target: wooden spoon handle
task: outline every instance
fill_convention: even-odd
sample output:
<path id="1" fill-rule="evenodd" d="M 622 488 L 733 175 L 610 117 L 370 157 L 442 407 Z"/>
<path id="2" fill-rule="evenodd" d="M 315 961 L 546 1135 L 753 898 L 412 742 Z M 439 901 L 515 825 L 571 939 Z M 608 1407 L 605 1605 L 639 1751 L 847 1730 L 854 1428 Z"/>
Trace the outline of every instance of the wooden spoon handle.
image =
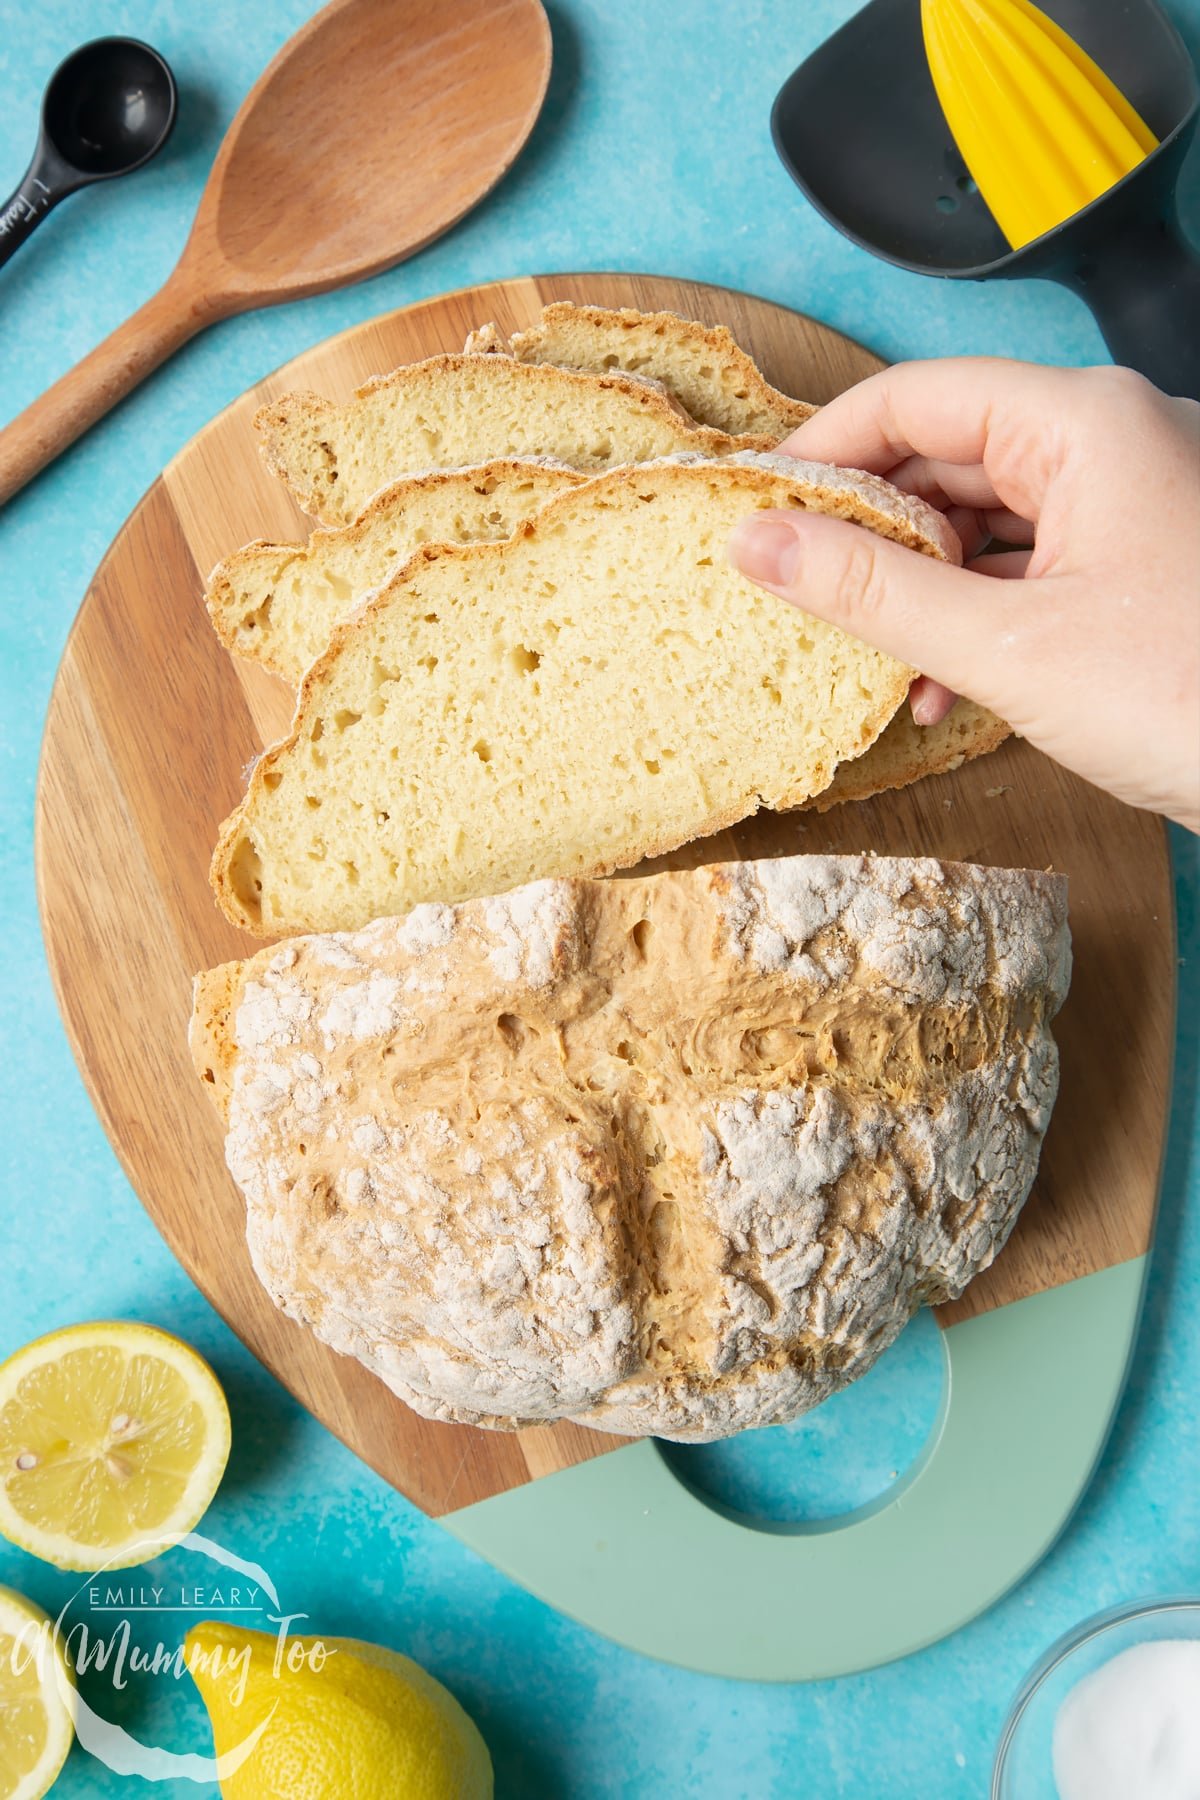
<path id="1" fill-rule="evenodd" d="M 146 303 L 0 433 L 0 506 L 103 416 L 186 341 L 218 315 L 212 308 L 197 303 L 194 290 L 177 279 L 178 271 Z"/>

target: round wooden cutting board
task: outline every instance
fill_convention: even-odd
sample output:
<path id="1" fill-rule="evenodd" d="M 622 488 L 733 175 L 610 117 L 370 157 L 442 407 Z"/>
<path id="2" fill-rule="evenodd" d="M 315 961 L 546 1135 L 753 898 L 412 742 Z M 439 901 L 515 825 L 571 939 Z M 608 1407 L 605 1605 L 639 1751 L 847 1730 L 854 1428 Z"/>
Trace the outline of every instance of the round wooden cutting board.
<path id="1" fill-rule="evenodd" d="M 469 329 L 488 320 L 516 330 L 554 298 L 675 311 L 728 326 L 781 389 L 820 402 L 880 366 L 870 353 L 817 322 L 745 295 L 662 278 L 567 274 L 499 283 L 449 295 L 370 321 L 318 346 L 253 388 L 198 435 L 156 481 L 118 535 L 86 596 L 62 660 L 46 727 L 37 809 L 38 882 L 48 955 L 71 1044 L 111 1141 L 147 1209 L 181 1262 L 230 1325 L 296 1397 L 383 1476 L 431 1514 L 491 1519 L 531 1479 L 570 1469 L 538 1489 L 585 1479 L 584 1464 L 619 1441 L 568 1425 L 506 1435 L 422 1421 L 373 1377 L 279 1315 L 257 1284 L 245 1250 L 242 1201 L 224 1167 L 220 1124 L 192 1071 L 185 1040 L 194 972 L 259 948 L 218 914 L 205 875 L 217 828 L 240 796 L 247 762 L 288 726 L 292 697 L 276 679 L 235 661 L 217 643 L 201 600 L 206 574 L 220 557 L 251 538 L 302 538 L 309 525 L 259 459 L 250 420 L 258 406 L 297 386 L 340 400 L 371 375 L 436 352 L 459 349 Z M 1141 1258 L 1151 1241 L 1170 1067 L 1175 969 L 1168 862 L 1162 824 L 1111 801 L 1018 742 L 956 773 L 825 815 L 761 816 L 672 860 L 702 861 L 799 851 L 876 851 L 1065 870 L 1069 874 L 1077 975 L 1058 1027 L 1064 1081 L 1034 1194 L 1003 1257 L 940 1320 L 964 1337 L 998 1311 L 1024 1317 L 1016 1303 Z M 1111 1416 L 1136 1314 L 1136 1293 L 1114 1326 L 1120 1351 L 1096 1416 Z M 459 1533 L 515 1568 L 517 1551 L 491 1547 L 477 1523 Z M 819 1667 L 777 1656 L 765 1673 L 832 1672 L 828 1659 Z M 728 1657 L 681 1650 L 678 1659 L 731 1670 Z M 841 1667 L 898 1651 L 846 1651 Z M 598 1469 L 650 1451 L 642 1445 L 592 1465 Z M 567 1608 L 590 1617 L 586 1600 L 565 1598 Z M 613 1630 L 597 1599 L 596 1623 Z"/>

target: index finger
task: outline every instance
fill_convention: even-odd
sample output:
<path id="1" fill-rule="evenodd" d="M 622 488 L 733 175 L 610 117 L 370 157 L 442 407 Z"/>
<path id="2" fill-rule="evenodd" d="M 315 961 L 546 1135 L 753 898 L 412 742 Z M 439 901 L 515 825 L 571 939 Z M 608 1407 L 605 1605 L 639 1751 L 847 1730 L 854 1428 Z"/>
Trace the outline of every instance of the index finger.
<path id="1" fill-rule="evenodd" d="M 1037 518 L 1042 497 L 1064 454 L 1058 413 L 1078 372 L 994 358 L 957 358 L 903 363 L 873 375 L 825 405 L 778 447 L 781 452 L 884 474 L 915 455 L 958 465 L 981 465 L 1004 504 L 1023 516 Z"/>

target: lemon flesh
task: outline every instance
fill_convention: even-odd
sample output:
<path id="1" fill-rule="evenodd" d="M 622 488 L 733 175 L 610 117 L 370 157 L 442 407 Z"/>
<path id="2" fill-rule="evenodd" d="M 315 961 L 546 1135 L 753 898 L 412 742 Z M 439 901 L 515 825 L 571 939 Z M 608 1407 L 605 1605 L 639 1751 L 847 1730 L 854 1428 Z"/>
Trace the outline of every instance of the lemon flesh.
<path id="1" fill-rule="evenodd" d="M 73 1735 L 72 1708 L 73 1689 L 60 1643 L 56 1642 L 52 1622 L 38 1607 L 10 1589 L 0 1587 L 0 1800 L 40 1800 L 53 1784 L 70 1749 Z"/>
<path id="2" fill-rule="evenodd" d="M 104 1322 L 71 1327 L 34 1341 L 0 1366 L 0 1533 L 40 1558 L 67 1569 L 117 1568 L 147 1561 L 190 1531 L 203 1515 L 221 1479 L 230 1447 L 230 1423 L 225 1399 L 213 1373 L 193 1350 L 168 1334 L 140 1324 Z"/>
<path id="3" fill-rule="evenodd" d="M 204 1621 L 191 1629 L 184 1654 L 210 1714 L 217 1756 L 235 1763 L 241 1748 L 261 1725 L 266 1727 L 243 1762 L 220 1778 L 224 1800 L 371 1800 L 492 1800 L 493 1778 L 490 1758 L 478 1729 L 449 1691 L 406 1656 L 368 1643 L 341 1638 L 289 1637 L 276 1667 L 278 1639 L 221 1622 Z"/>

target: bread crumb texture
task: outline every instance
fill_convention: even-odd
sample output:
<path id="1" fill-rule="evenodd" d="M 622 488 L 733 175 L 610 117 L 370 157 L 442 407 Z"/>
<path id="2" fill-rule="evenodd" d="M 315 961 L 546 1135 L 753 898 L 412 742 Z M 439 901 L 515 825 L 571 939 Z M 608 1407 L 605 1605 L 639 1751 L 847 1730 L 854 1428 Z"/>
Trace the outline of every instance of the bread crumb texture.
<path id="1" fill-rule="evenodd" d="M 683 458 L 609 473 L 564 492 L 507 542 L 425 548 L 354 617 L 336 628 L 329 648 L 305 677 L 290 737 L 258 760 L 244 801 L 224 826 L 211 869 L 216 897 L 230 918 L 256 933 L 354 928 L 382 914 L 504 891 L 540 876 L 604 874 L 734 823 L 760 807 L 793 808 L 826 789 L 839 763 L 864 752 L 903 701 L 913 671 L 755 587 L 729 566 L 724 547 L 735 521 L 756 506 L 799 506 L 845 516 L 934 557 L 956 556 L 959 544 L 939 513 L 872 476 L 782 458 L 745 455 L 726 461 Z"/>
<path id="2" fill-rule="evenodd" d="M 953 1297 L 1001 1248 L 1030 1188 L 1058 1083 L 1051 1024 L 1070 979 L 1065 879 L 1050 874 L 866 857 L 798 857 L 609 882 L 550 880 L 463 905 L 428 904 L 358 931 L 297 939 L 199 978 L 192 1054 L 227 1122 L 227 1162 L 245 1197 L 253 1267 L 275 1303 L 338 1351 L 356 1357 L 423 1415 L 499 1427 L 569 1418 L 612 1432 L 700 1441 L 792 1418 L 864 1372 L 922 1303 Z"/>
<path id="3" fill-rule="evenodd" d="M 218 637 L 235 655 L 261 663 L 297 687 L 307 669 L 328 646 L 335 626 L 351 616 L 426 543 L 496 541 L 506 538 L 550 500 L 586 478 L 565 465 L 502 459 L 469 468 L 432 472 L 394 482 L 376 495 L 353 525 L 315 530 L 306 544 L 252 543 L 223 560 L 211 574 L 205 600 Z"/>

